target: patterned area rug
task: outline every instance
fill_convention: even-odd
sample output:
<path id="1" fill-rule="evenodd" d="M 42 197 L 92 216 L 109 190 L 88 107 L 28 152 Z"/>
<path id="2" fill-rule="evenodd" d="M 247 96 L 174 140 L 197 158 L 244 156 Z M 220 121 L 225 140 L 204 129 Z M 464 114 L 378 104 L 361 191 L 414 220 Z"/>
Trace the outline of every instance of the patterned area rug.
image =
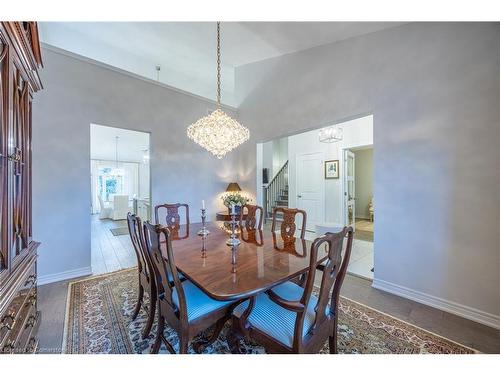
<path id="1" fill-rule="evenodd" d="M 144 341 L 141 337 L 141 330 L 146 320 L 146 313 L 142 311 L 134 322 L 130 318 L 135 305 L 137 293 L 137 270 L 133 268 L 104 275 L 80 280 L 69 285 L 66 318 L 62 353 L 148 353 L 154 339 L 156 324 L 152 328 L 151 333 Z M 341 296 L 339 312 L 339 353 L 373 353 L 391 354 L 402 353 L 406 354 L 429 353 L 475 353 L 476 351 L 382 313 Z M 204 353 L 230 353 L 225 337 L 230 329 L 229 323 L 223 330 L 218 340 L 205 349 Z M 246 353 L 265 353 L 264 348 L 246 340 L 241 342 L 241 348 Z M 178 337 L 174 330 L 166 327 L 165 335 L 176 350 L 178 350 Z M 328 341 L 320 352 L 329 354 Z M 163 346 L 161 352 L 167 352 Z M 202 333 L 208 336 L 210 332 Z M 195 353 L 190 346 L 190 352 Z"/>

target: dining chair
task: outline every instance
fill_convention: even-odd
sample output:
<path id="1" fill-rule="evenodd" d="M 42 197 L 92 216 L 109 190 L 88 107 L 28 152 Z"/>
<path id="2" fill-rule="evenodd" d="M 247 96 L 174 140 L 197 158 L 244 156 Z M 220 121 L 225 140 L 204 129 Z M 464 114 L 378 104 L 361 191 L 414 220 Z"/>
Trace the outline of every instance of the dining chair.
<path id="1" fill-rule="evenodd" d="M 241 207 L 239 222 L 240 228 L 244 228 L 247 230 L 262 230 L 263 214 L 263 208 L 260 206 L 247 204 Z M 246 216 L 244 226 L 243 223 L 243 219 L 245 216 L 244 212 L 246 208 Z M 257 219 L 257 214 L 258 216 L 258 222 Z M 256 212 L 259 211 L 259 214 Z"/>
<path id="2" fill-rule="evenodd" d="M 112 220 L 125 220 L 129 211 L 129 196 L 127 195 L 114 195 L 113 198 L 113 208 L 111 212 L 111 216 Z"/>
<path id="3" fill-rule="evenodd" d="M 225 323 L 231 316 L 232 309 L 239 302 L 229 301 L 218 301 L 211 298 L 189 280 L 182 282 L 176 267 L 174 259 L 170 232 L 166 226 L 156 225 L 144 222 L 144 232 L 145 246 L 152 262 L 156 278 L 158 307 L 158 321 L 156 337 L 150 353 L 158 353 L 162 342 L 172 354 L 176 352 L 163 333 L 166 323 L 177 332 L 179 339 L 179 352 L 183 354 L 187 353 L 190 340 L 199 333 L 215 325 L 215 329 L 211 337 L 204 341 L 193 343 L 194 351 L 201 352 L 204 346 L 213 343 L 219 335 Z M 160 244 L 165 244 L 162 252 Z"/>
<path id="4" fill-rule="evenodd" d="M 99 219 L 109 219 L 111 216 L 113 209 L 113 207 L 103 201 L 102 197 L 99 193 L 98 195 L 98 199 L 100 207 Z"/>
<path id="5" fill-rule="evenodd" d="M 137 302 L 131 318 L 135 321 L 140 311 L 141 307 L 145 310 L 148 316 L 147 320 L 142 332 L 142 338 L 145 339 L 149 334 L 154 321 L 155 315 L 157 294 L 156 289 L 156 284 L 152 264 L 144 244 L 143 230 L 141 218 L 129 212 L 127 215 L 127 223 L 130 236 L 137 258 L 137 267 L 139 279 L 139 286 Z M 144 296 L 145 291 L 149 297 L 149 302 L 146 307 Z"/>
<path id="6" fill-rule="evenodd" d="M 285 282 L 238 305 L 234 310 L 232 321 L 233 329 L 265 347 L 266 351 L 270 353 L 318 353 L 328 339 L 331 353 L 337 353 L 337 340 L 338 308 L 340 291 L 345 275 L 351 252 L 353 239 L 353 229 L 345 226 L 342 231 L 337 233 L 327 233 L 323 236 L 316 239 L 311 246 L 311 255 L 307 278 L 304 288 L 290 281 Z M 328 252 L 319 290 L 316 294 L 313 290 L 317 264 L 324 258 L 318 259 L 318 251 L 326 243 Z M 347 235 L 347 244 L 343 259 L 342 254 L 343 241 Z"/>
<path id="7" fill-rule="evenodd" d="M 189 228 L 189 205 L 184 203 L 184 204 L 179 203 L 173 204 L 166 204 L 155 205 L 155 224 L 161 224 L 160 215 L 160 211 L 166 210 L 165 221 L 165 225 L 172 231 L 178 232 L 181 224 L 181 219 L 179 211 L 180 208 L 183 207 L 185 212 L 185 223 Z"/>
<path id="8" fill-rule="evenodd" d="M 302 218 L 301 228 L 299 237 L 303 239 L 305 235 L 307 215 L 305 211 L 300 209 L 280 207 L 274 207 L 273 211 L 272 226 L 272 232 L 275 233 L 277 224 L 280 220 L 280 232 L 283 238 L 287 237 L 290 239 L 295 236 L 296 228 L 297 230 L 296 221 L 296 216 L 301 214 Z M 282 215 L 281 221 L 277 216 L 280 212 Z"/>

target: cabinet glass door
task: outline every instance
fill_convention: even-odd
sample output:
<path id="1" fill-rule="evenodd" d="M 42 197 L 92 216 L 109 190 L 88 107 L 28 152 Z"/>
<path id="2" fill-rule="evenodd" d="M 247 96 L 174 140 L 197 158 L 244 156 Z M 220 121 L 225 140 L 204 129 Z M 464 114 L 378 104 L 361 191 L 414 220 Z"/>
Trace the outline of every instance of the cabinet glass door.
<path id="1" fill-rule="evenodd" d="M 8 246 L 6 233 L 3 231 L 6 227 L 5 222 L 7 206 L 6 205 L 5 183 L 7 159 L 6 160 L 7 148 L 6 150 L 7 140 L 6 134 L 7 130 L 7 124 L 8 104 L 4 101 L 5 93 L 8 92 L 8 58 L 7 54 L 8 48 L 2 39 L 0 34 L 0 271 L 7 268 L 7 250 Z"/>
<path id="2" fill-rule="evenodd" d="M 28 135 L 29 120 L 30 116 L 29 111 L 29 88 L 25 81 L 23 80 L 19 71 L 16 68 L 13 73 L 13 104 L 12 119 L 9 124 L 8 139 L 8 171 L 7 171 L 9 203 L 9 217 L 10 249 L 11 265 L 14 260 L 28 245 L 26 213 L 28 209 L 27 193 L 28 191 L 26 171 L 26 165 L 29 161 L 25 152 Z"/>

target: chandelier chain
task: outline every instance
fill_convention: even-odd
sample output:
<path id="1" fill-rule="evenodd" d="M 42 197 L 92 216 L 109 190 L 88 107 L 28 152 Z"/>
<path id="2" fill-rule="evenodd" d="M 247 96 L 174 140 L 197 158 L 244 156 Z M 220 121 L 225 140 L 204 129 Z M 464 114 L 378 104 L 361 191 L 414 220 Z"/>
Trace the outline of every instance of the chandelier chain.
<path id="1" fill-rule="evenodd" d="M 221 63 L 220 42 L 220 22 L 217 22 L 217 107 L 220 108 L 221 106 Z"/>
<path id="2" fill-rule="evenodd" d="M 222 111 L 221 106 L 221 57 L 220 46 L 221 42 L 220 31 L 220 22 L 217 22 L 217 109 L 208 115 L 199 119 L 199 120 L 188 126 L 187 135 L 190 139 L 204 148 L 220 159 L 229 152 L 248 140 L 250 133 L 248 129 Z"/>

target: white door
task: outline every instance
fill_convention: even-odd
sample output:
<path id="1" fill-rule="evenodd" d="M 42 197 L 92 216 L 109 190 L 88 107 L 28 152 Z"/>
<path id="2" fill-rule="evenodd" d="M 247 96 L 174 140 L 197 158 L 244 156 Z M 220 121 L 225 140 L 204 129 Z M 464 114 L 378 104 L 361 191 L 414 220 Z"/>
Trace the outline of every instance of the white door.
<path id="1" fill-rule="evenodd" d="M 351 226 L 355 229 L 355 173 L 355 155 L 352 151 L 348 150 L 344 150 L 344 211 L 345 225 Z"/>
<path id="2" fill-rule="evenodd" d="M 297 207 L 307 212 L 306 230 L 311 231 L 315 231 L 315 225 L 323 222 L 325 217 L 324 210 L 324 177 L 323 166 L 324 158 L 323 153 L 299 154 L 296 160 L 296 177 Z"/>

